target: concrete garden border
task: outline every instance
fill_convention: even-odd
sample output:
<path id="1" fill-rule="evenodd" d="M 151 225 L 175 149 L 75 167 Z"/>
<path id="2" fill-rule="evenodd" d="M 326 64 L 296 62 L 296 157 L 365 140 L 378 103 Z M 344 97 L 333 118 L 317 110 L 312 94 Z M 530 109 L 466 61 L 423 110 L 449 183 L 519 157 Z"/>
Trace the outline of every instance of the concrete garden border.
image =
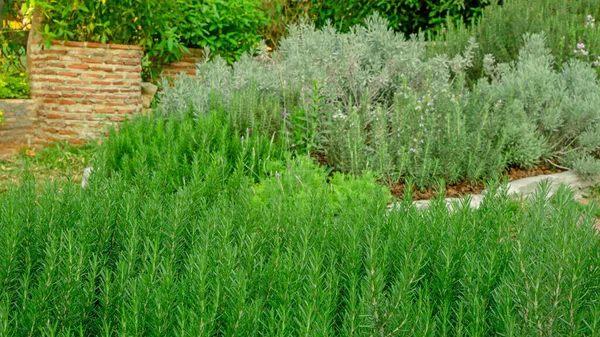
<path id="1" fill-rule="evenodd" d="M 572 170 L 565 172 L 548 175 L 542 175 L 520 179 L 512 181 L 507 184 L 508 195 L 526 199 L 530 197 L 534 194 L 540 183 L 544 181 L 548 181 L 551 195 L 562 185 L 568 186 L 574 194 L 576 199 L 581 198 L 583 193 L 596 184 L 592 180 L 584 178 Z M 469 204 L 471 208 L 479 208 L 487 192 L 485 189 L 481 194 L 468 195 L 461 198 L 445 198 L 444 200 L 448 208 L 452 209 L 456 203 L 463 201 L 466 198 L 470 198 Z M 413 202 L 418 209 L 425 209 L 430 206 L 431 200 L 419 200 Z M 390 210 L 394 210 L 397 205 L 393 204 L 387 207 Z"/>

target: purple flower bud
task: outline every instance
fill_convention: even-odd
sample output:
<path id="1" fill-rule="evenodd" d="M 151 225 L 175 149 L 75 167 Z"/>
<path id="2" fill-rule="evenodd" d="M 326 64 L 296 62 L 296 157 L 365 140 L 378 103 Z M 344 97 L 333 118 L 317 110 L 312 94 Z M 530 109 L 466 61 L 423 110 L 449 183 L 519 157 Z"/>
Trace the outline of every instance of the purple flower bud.
<path id="1" fill-rule="evenodd" d="M 246 135 L 249 136 L 250 132 L 249 128 L 247 128 L 246 131 Z"/>
<path id="2" fill-rule="evenodd" d="M 243 143 L 245 139 L 244 140 L 244 136 L 241 136 L 241 142 Z"/>
<path id="3" fill-rule="evenodd" d="M 276 177 L 279 181 L 280 177 L 280 175 L 277 171 L 276 173 Z"/>
<path id="4" fill-rule="evenodd" d="M 286 110 L 284 108 L 283 114 L 282 112 L 282 117 L 283 119 L 287 119 L 289 115 L 288 115 Z"/>

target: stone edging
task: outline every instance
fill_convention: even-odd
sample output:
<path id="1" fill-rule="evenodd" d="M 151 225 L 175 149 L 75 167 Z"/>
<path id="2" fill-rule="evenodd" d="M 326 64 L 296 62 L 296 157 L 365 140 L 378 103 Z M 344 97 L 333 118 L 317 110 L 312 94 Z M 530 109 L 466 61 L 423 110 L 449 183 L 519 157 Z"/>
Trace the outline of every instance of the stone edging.
<path id="1" fill-rule="evenodd" d="M 526 199 L 532 196 L 541 182 L 547 180 L 549 184 L 551 196 L 557 190 L 560 185 L 567 185 L 575 195 L 575 199 L 581 198 L 581 194 L 595 184 L 593 180 L 585 179 L 573 171 L 568 171 L 560 173 L 548 175 L 542 175 L 515 180 L 507 184 L 507 192 L 509 196 L 521 197 Z M 485 189 L 481 194 L 470 195 L 460 198 L 445 198 L 444 200 L 448 208 L 452 209 L 454 204 L 463 200 L 467 197 L 470 197 L 470 208 L 478 208 L 487 192 Z M 428 208 L 430 204 L 430 200 L 419 200 L 413 202 L 418 209 L 423 209 Z M 394 210 L 395 204 L 388 206 L 388 210 Z"/>

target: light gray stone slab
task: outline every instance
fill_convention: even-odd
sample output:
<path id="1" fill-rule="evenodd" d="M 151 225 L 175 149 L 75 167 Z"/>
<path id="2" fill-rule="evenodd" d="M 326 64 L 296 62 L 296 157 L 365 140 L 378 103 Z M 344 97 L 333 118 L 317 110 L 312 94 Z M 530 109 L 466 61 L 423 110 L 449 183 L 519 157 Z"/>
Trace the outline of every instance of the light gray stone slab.
<path id="1" fill-rule="evenodd" d="M 583 193 L 595 184 L 593 180 L 585 178 L 573 171 L 567 171 L 561 173 L 524 178 L 507 183 L 507 191 L 508 195 L 519 198 L 528 198 L 532 196 L 543 181 L 547 180 L 550 186 L 550 196 L 562 185 L 568 186 L 574 194 L 576 198 L 580 197 Z M 470 199 L 469 206 L 472 208 L 479 208 L 487 192 L 484 190 L 481 194 L 473 195 L 469 195 Z M 462 198 L 448 198 L 444 199 L 448 208 L 452 210 L 464 197 Z M 431 200 L 418 200 L 413 202 L 417 209 L 427 209 L 430 205 Z M 387 210 L 393 210 L 396 205 L 390 205 Z"/>

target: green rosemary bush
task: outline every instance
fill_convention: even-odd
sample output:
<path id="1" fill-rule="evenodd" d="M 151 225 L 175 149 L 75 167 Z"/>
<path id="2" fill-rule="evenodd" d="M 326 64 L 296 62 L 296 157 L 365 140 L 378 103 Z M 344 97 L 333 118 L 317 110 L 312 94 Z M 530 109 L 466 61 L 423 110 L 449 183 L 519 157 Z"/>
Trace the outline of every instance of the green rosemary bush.
<path id="1" fill-rule="evenodd" d="M 556 165 L 578 169 L 581 173 L 598 174 L 600 169 L 591 155 L 598 150 L 597 128 L 598 80 L 588 63 L 576 60 L 566 63 L 559 72 L 553 69 L 555 61 L 544 43 L 543 35 L 525 35 L 525 43 L 516 62 L 496 64 L 492 55 L 486 55 L 484 62 L 487 78 L 473 84 L 469 83 L 468 72 L 475 63 L 479 44 L 472 38 L 463 51 L 451 58 L 444 55 L 427 57 L 423 39 L 414 36 L 409 40 L 387 28 L 386 21 L 376 15 L 369 18 L 365 27 L 357 26 L 348 33 L 339 33 L 329 26 L 319 30 L 309 23 L 291 26 L 289 36 L 282 40 L 280 50 L 270 58 L 264 46 L 253 55 L 247 54 L 230 67 L 221 59 L 199 65 L 199 77 L 181 77 L 173 87 L 164 85 L 159 108 L 166 115 L 179 115 L 190 110 L 195 117 L 218 108 L 227 111 L 237 129 L 260 129 L 274 135 L 296 153 L 321 153 L 331 167 L 344 172 L 360 173 L 365 170 L 376 170 L 388 184 L 403 179 L 413 179 L 419 187 L 431 186 L 441 178 L 449 183 L 486 179 L 498 174 L 508 166 L 531 167 L 547 159 Z"/>
<path id="2" fill-rule="evenodd" d="M 238 168 L 256 179 L 283 165 L 284 153 L 279 145 L 274 143 L 275 139 L 254 129 L 239 130 L 232 128 L 230 120 L 223 112 L 215 111 L 199 119 L 186 118 L 180 119 L 169 119 L 145 117 L 138 117 L 132 122 L 125 122 L 119 126 L 118 135 L 115 129 L 110 131 L 109 139 L 96 155 L 98 178 L 116 175 L 132 184 L 164 191 L 174 192 L 189 183 L 195 175 L 211 174 L 215 182 L 230 176 Z M 153 177 L 152 182 L 158 185 L 148 186 L 147 177 Z M 206 188 L 210 187 L 208 182 Z"/>
<path id="3" fill-rule="evenodd" d="M 343 336 L 393 335 L 402 336 L 577 335 L 594 336 L 600 334 L 600 236 L 593 235 L 594 206 L 580 208 L 566 188 L 548 199 L 546 186 L 541 187 L 536 197 L 524 206 L 510 201 L 503 189 L 493 186 L 479 210 L 471 210 L 466 203 L 450 213 L 439 199 L 429 210 L 419 211 L 406 200 L 388 213 L 389 194 L 369 175 L 354 177 L 338 174 L 327 184 L 327 172 L 304 157 L 284 161 L 283 168 L 254 183 L 252 171 L 238 163 L 226 175 L 232 144 L 240 141 L 236 135 L 198 149 L 197 166 L 175 192 L 161 181 L 172 172 L 155 162 L 152 169 L 133 176 L 118 165 L 101 167 L 112 174 L 97 173 L 86 190 L 70 184 L 47 184 L 41 192 L 33 180 L 26 178 L 21 186 L 0 194 L 0 335 L 7 336 L 103 335 L 170 336 L 281 336 L 298 335 Z M 137 119 L 103 145 L 110 148 L 134 135 L 175 127 L 160 121 Z M 128 154 L 133 158 L 153 158 L 160 147 L 169 147 L 168 138 L 138 136 L 139 154 Z M 210 116 L 202 116 L 196 131 L 209 131 L 217 125 Z"/>

